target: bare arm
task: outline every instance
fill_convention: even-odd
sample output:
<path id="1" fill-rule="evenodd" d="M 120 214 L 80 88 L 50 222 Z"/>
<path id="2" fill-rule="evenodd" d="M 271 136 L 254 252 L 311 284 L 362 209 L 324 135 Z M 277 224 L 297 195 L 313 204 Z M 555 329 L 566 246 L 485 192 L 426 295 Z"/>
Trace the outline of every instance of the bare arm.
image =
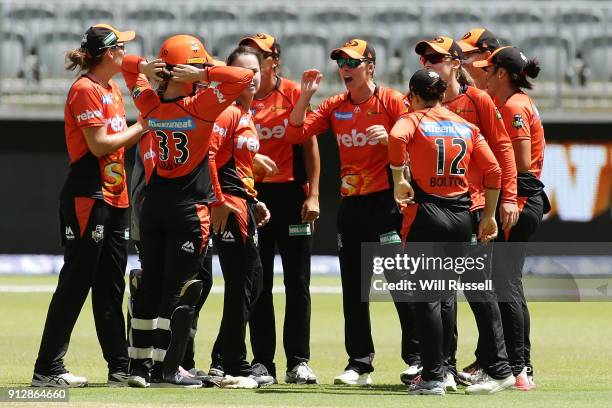
<path id="1" fill-rule="evenodd" d="M 101 157 L 115 152 L 123 147 L 130 147 L 138 142 L 144 130 L 145 130 L 139 121 L 125 130 L 114 134 L 110 136 L 106 134 L 106 126 L 94 126 L 86 127 L 82 129 L 88 147 L 94 156 Z"/>
<path id="2" fill-rule="evenodd" d="M 515 139 L 513 142 L 514 154 L 516 162 L 517 172 L 522 173 L 528 172 L 531 167 L 531 139 Z"/>
<path id="3" fill-rule="evenodd" d="M 301 214 L 302 222 L 307 223 L 315 221 L 318 217 L 320 212 L 319 203 L 319 189 L 320 167 L 320 156 L 317 141 L 315 135 L 302 144 L 305 164 L 307 175 L 309 182 L 309 189 L 308 196 L 303 204 Z"/>

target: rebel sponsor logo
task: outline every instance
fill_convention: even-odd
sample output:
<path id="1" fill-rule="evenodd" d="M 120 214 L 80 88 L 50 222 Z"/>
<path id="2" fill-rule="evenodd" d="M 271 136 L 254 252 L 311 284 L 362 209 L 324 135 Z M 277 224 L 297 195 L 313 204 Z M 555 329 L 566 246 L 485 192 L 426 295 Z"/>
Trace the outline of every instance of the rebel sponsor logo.
<path id="1" fill-rule="evenodd" d="M 213 131 L 223 137 L 226 136 L 227 132 L 227 129 L 220 126 L 215 122 L 213 125 Z"/>
<path id="2" fill-rule="evenodd" d="M 224 94 L 217 88 L 220 84 L 220 82 L 214 82 L 214 81 L 209 83 L 209 85 L 208 89 L 212 90 L 212 91 L 215 95 L 217 98 L 218 103 L 222 103 L 226 101 Z"/>
<path id="3" fill-rule="evenodd" d="M 105 124 L 108 128 L 112 129 L 113 132 L 118 132 L 122 131 L 127 128 L 125 117 L 120 116 L 117 112 L 117 114 L 111 118 L 106 118 L 105 120 Z"/>
<path id="4" fill-rule="evenodd" d="M 363 147 L 367 145 L 371 146 L 379 144 L 379 140 L 374 139 L 368 140 L 367 135 L 366 137 L 365 133 L 358 132 L 354 129 L 352 129 L 350 134 L 338 134 L 336 135 L 338 146 L 353 147 Z"/>
<path id="5" fill-rule="evenodd" d="M 83 122 L 91 119 L 98 118 L 103 118 L 103 113 L 99 110 L 88 110 L 88 109 L 83 112 L 77 115 L 76 116 L 77 123 Z"/>
<path id="6" fill-rule="evenodd" d="M 285 119 L 282 125 L 277 125 L 270 128 L 264 127 L 256 123 L 256 128 L 260 139 L 264 140 L 273 139 L 271 138 L 282 139 L 285 135 L 286 131 L 286 127 L 288 124 L 288 119 Z"/>
<path id="7" fill-rule="evenodd" d="M 237 139 L 236 147 L 239 149 L 245 148 L 253 153 L 257 153 L 259 149 L 259 142 L 255 135 L 240 135 Z"/>

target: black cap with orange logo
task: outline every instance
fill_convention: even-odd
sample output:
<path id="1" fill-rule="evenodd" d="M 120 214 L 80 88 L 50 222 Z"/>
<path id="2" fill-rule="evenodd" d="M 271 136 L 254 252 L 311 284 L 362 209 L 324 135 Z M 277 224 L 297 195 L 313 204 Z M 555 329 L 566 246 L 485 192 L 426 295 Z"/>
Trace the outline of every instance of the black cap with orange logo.
<path id="1" fill-rule="evenodd" d="M 471 30 L 464 35 L 462 39 L 457 42 L 464 52 L 481 51 L 479 52 L 489 51 L 493 52 L 501 46 L 498 38 L 485 28 L 477 28 Z"/>
<path id="2" fill-rule="evenodd" d="M 81 48 L 89 53 L 93 58 L 103 54 L 106 50 L 115 46 L 118 44 L 133 40 L 135 37 L 135 31 L 128 31 L 122 32 L 107 24 L 96 24 L 88 29 L 84 35 L 81 44 Z"/>
<path id="3" fill-rule="evenodd" d="M 420 55 L 424 55 L 428 48 L 439 54 L 448 55 L 453 59 L 463 59 L 463 53 L 461 48 L 456 41 L 449 37 L 442 36 L 429 40 L 425 40 L 421 41 L 417 44 L 415 48 L 415 52 Z"/>
<path id="4" fill-rule="evenodd" d="M 330 57 L 332 60 L 336 60 L 342 58 L 342 54 L 345 54 L 349 57 L 355 59 L 366 59 L 375 63 L 376 57 L 375 51 L 373 47 L 369 45 L 367 41 L 360 39 L 352 39 L 347 41 L 343 46 L 335 49 L 331 52 Z"/>

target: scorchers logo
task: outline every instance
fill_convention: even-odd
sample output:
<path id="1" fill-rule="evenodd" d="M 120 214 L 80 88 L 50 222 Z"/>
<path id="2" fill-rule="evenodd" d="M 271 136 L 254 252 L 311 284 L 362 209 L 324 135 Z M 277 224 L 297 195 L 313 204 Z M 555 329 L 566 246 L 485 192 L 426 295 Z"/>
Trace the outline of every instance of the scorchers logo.
<path id="1" fill-rule="evenodd" d="M 349 196 L 361 194 L 360 193 L 364 183 L 363 177 L 359 173 L 358 175 L 357 169 L 351 167 L 347 167 L 342 170 L 341 175 L 341 184 L 340 191 L 342 196 Z"/>
<path id="2" fill-rule="evenodd" d="M 123 166 L 121 163 L 113 161 L 113 162 L 108 163 L 104 166 L 103 183 L 104 190 L 108 191 L 111 195 L 120 195 L 124 188 L 124 179 L 125 171 Z"/>

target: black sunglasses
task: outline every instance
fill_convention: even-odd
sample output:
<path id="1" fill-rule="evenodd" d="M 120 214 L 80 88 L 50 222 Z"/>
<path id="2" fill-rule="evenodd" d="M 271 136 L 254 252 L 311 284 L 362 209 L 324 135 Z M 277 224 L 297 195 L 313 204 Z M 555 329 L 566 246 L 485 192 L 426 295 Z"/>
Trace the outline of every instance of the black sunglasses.
<path id="1" fill-rule="evenodd" d="M 344 68 L 342 67 L 347 66 L 352 69 L 358 67 L 363 62 L 367 61 L 367 59 L 363 59 L 343 58 L 339 58 L 336 60 L 339 68 Z"/>
<path id="2" fill-rule="evenodd" d="M 428 62 L 432 64 L 438 64 L 445 60 L 450 59 L 449 55 L 439 54 L 435 53 L 437 54 L 427 54 L 421 55 L 420 59 L 422 64 L 423 65 L 424 65 Z"/>

